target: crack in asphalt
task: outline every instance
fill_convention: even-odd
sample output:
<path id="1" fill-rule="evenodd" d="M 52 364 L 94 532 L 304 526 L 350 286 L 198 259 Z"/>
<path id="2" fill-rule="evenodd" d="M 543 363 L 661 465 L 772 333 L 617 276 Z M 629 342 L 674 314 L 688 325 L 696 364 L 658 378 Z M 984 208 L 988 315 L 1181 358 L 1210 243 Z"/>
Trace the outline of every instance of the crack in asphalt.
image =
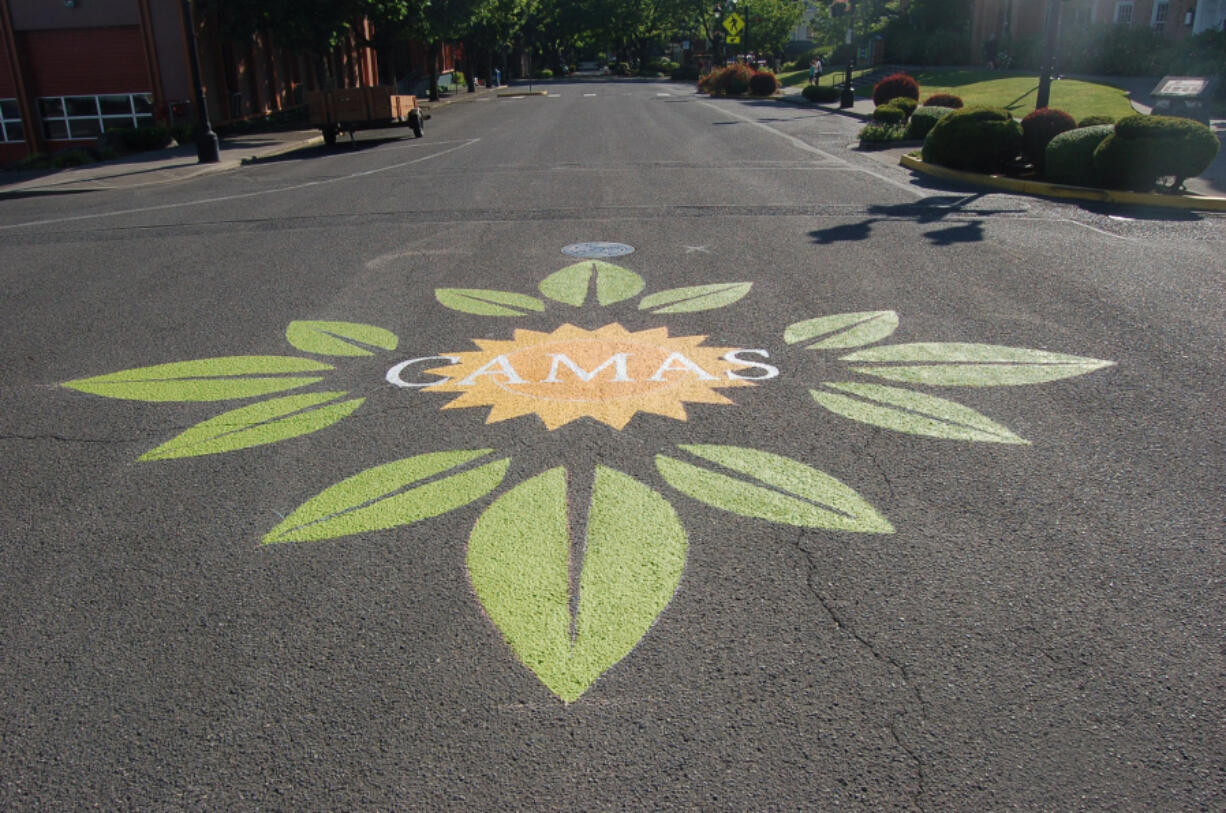
<path id="1" fill-rule="evenodd" d="M 926 722 L 928 714 L 928 705 L 919 687 L 914 682 L 909 667 L 881 650 L 853 626 L 837 611 L 829 597 L 825 595 L 817 585 L 817 564 L 814 554 L 802 543 L 806 532 L 802 528 L 795 537 L 793 546 L 806 560 L 808 567 L 807 583 L 810 591 L 834 623 L 837 629 L 857 643 L 876 660 L 894 670 L 900 675 L 904 684 L 916 702 L 921 723 Z M 922 800 L 927 791 L 927 773 L 921 754 L 909 744 L 899 730 L 899 721 L 906 713 L 905 709 L 891 717 L 889 731 L 897 747 L 908 756 L 915 768 L 916 778 L 916 790 L 912 797 L 912 803 L 921 811 L 925 810 Z"/>

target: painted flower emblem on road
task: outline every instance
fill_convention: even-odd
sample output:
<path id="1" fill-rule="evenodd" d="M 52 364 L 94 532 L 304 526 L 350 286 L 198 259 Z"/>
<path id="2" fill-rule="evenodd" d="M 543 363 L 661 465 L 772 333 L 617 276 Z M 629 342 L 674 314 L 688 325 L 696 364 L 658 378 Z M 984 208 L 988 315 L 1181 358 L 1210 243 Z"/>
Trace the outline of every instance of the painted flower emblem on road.
<path id="1" fill-rule="evenodd" d="M 742 517 L 837 532 L 889 534 L 892 524 L 850 486 L 808 463 L 747 446 L 684 443 L 653 457 L 658 483 L 649 483 L 603 464 L 581 473 L 542 461 L 542 471 L 501 491 L 480 511 L 469 536 L 466 563 L 477 599 L 514 654 L 557 698 L 573 703 L 642 640 L 677 592 L 690 541 L 672 502 L 678 495 Z M 476 348 L 414 358 L 390 366 L 385 377 L 390 386 L 454 396 L 441 409 L 488 408 L 484 421 L 537 420 L 551 432 L 587 418 L 622 432 L 640 412 L 686 422 L 686 404 L 733 404 L 735 388 L 762 386 L 780 374 L 767 350 L 707 345 L 705 336 L 671 335 L 665 325 L 634 332 L 613 321 L 591 330 L 559 320 L 551 331 L 517 329 L 505 340 L 474 339 Z M 993 387 L 1048 382 L 1092 372 L 1113 363 L 1046 351 L 984 344 L 929 342 L 882 344 L 900 325 L 894 310 L 821 315 L 792 323 L 783 330 L 783 343 L 837 355 L 847 374 L 809 391 L 814 402 L 841 418 L 907 434 L 962 441 L 1026 445 L 1027 441 L 975 409 L 916 387 Z M 67 382 L 63 386 L 94 395 L 144 401 L 218 401 L 263 398 L 207 419 L 141 455 L 144 462 L 209 455 L 275 443 L 326 429 L 357 411 L 366 400 L 339 389 L 280 394 L 325 384 L 334 361 L 395 351 L 400 339 L 384 328 L 344 321 L 295 321 L 285 331 L 288 343 L 309 356 L 238 356 L 161 364 Z M 430 451 L 360 471 L 312 496 L 266 533 L 263 543 L 308 543 L 405 526 L 478 503 L 503 487 L 512 461 L 491 448 Z M 591 309 L 622 305 L 658 317 L 730 307 L 751 292 L 749 282 L 724 282 L 663 290 L 638 298 L 647 282 L 633 270 L 590 258 L 545 276 L 536 295 L 488 289 L 437 289 L 439 304 L 469 314 L 505 320 L 547 314 L 550 308 Z M 572 531 L 571 505 L 582 501 L 578 531 Z"/>

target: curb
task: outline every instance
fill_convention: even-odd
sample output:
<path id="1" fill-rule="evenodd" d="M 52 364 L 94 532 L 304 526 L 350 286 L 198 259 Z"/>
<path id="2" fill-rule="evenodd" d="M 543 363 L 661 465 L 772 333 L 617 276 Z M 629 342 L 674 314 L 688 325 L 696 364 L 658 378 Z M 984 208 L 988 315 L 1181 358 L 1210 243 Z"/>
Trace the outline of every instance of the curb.
<path id="1" fill-rule="evenodd" d="M 533 91 L 515 91 L 501 92 L 497 93 L 497 97 L 502 98 L 537 96 L 547 96 L 549 92 L 545 90 Z"/>
<path id="2" fill-rule="evenodd" d="M 1073 186 L 1036 181 L 1028 181 L 1000 176 L 960 171 L 925 163 L 921 160 L 909 155 L 903 155 L 900 159 L 900 164 L 907 169 L 934 177 L 1012 192 L 1039 196 L 1125 205 L 1138 205 L 1191 210 L 1203 210 L 1217 212 L 1226 212 L 1226 198 L 1189 195 L 1182 196 Z"/>
<path id="3" fill-rule="evenodd" d="M 240 159 L 240 166 L 245 166 L 257 163 L 272 158 L 278 157 L 299 150 L 324 144 L 322 133 L 297 142 L 288 143 L 259 155 L 253 155 L 247 158 Z"/>

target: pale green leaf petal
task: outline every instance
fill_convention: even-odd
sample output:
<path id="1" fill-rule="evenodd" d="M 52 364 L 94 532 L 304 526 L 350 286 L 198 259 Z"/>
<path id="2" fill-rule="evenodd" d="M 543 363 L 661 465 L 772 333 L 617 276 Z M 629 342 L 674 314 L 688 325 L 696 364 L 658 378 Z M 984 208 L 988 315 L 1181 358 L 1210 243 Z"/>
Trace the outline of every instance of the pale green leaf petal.
<path id="1" fill-rule="evenodd" d="M 640 302 L 639 309 L 649 311 L 654 314 L 665 314 L 703 311 L 727 306 L 739 300 L 749 292 L 752 283 L 723 283 L 670 289 L 646 296 Z"/>
<path id="2" fill-rule="evenodd" d="M 958 440 L 1015 444 L 1029 443 L 975 410 L 952 401 L 904 389 L 881 385 L 825 381 L 824 385 L 856 397 L 826 391 L 810 390 L 812 397 L 820 404 L 831 411 L 848 418 L 884 428 L 911 434 Z"/>
<path id="3" fill-rule="evenodd" d="M 863 350 L 844 356 L 842 360 L 866 366 L 854 366 L 852 370 L 885 379 L 936 386 L 1006 386 L 1038 383 L 1073 377 L 1111 366 L 1113 362 L 1030 349 L 971 343 L 914 343 L 885 346 Z"/>
<path id="4" fill-rule="evenodd" d="M 634 272 L 610 263 L 592 260 L 584 260 L 553 273 L 540 283 L 539 288 L 542 294 L 551 299 L 578 307 L 584 304 L 587 299 L 593 275 L 595 276 L 596 298 L 600 305 L 605 306 L 633 297 L 641 291 L 645 284 L 641 276 Z"/>
<path id="5" fill-rule="evenodd" d="M 232 410 L 198 424 L 140 457 L 142 461 L 189 457 L 220 453 L 272 443 L 320 430 L 352 414 L 365 400 L 360 398 L 322 406 L 326 402 L 344 396 L 346 392 L 325 392 L 303 395 L 283 396 Z"/>
<path id="6" fill-rule="evenodd" d="M 405 525 L 439 515 L 468 504 L 489 493 L 501 483 L 510 461 L 506 458 L 469 469 L 460 468 L 471 461 L 489 454 L 491 449 L 440 452 L 418 455 L 371 468 L 334 485 L 304 503 L 264 537 L 264 543 L 292 541 L 315 541 Z"/>
<path id="7" fill-rule="evenodd" d="M 532 311 L 539 312 L 545 310 L 545 304 L 537 298 L 518 293 L 494 290 L 474 289 L 440 288 L 435 291 L 436 299 L 446 307 L 459 311 L 477 315 L 513 317 L 521 316 Z"/>
<path id="8" fill-rule="evenodd" d="M 570 555 L 565 471 L 558 467 L 526 481 L 496 500 L 478 521 L 469 539 L 468 568 L 477 597 L 516 655 L 556 696 L 572 703 L 606 671 L 635 647 L 670 601 L 680 581 L 688 541 L 674 510 L 658 493 L 623 473 L 601 466 L 596 471 L 579 582 L 578 612 L 571 640 Z"/>
<path id="9" fill-rule="evenodd" d="M 806 349 L 837 349 L 857 347 L 879 341 L 892 334 L 899 324 L 898 314 L 893 311 L 877 311 L 839 314 L 812 319 L 794 323 L 785 329 L 784 338 L 788 345 L 821 337 L 817 342 L 807 345 Z"/>
<path id="10" fill-rule="evenodd" d="M 749 448 L 717 445 L 685 445 L 680 448 L 706 461 L 743 475 L 748 479 L 733 477 L 710 467 L 691 464 L 662 455 L 656 457 L 657 469 L 670 485 L 700 502 L 743 516 L 754 517 L 785 524 L 859 532 L 892 533 L 893 529 L 889 522 L 852 489 L 831 476 L 790 458 Z"/>
<path id="11" fill-rule="evenodd" d="M 62 386 L 105 397 L 147 401 L 178 401 L 189 402 L 222 400 L 253 397 L 291 389 L 318 382 L 321 378 L 286 375 L 292 373 L 331 370 L 331 365 L 310 359 L 282 356 L 231 356 L 155 365 L 66 382 Z"/>
<path id="12" fill-rule="evenodd" d="M 389 331 L 376 326 L 357 323 L 333 321 L 313 321 L 299 320 L 290 323 L 286 331 L 287 341 L 297 349 L 321 355 L 353 357 L 374 355 L 367 346 L 385 350 L 394 350 L 398 344 L 398 337 Z"/>

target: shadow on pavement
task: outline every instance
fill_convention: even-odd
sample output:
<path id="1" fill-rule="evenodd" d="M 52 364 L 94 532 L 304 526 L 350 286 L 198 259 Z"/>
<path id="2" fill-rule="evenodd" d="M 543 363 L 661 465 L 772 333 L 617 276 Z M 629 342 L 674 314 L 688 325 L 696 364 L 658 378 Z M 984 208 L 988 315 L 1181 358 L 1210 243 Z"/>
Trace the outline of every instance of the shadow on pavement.
<path id="1" fill-rule="evenodd" d="M 985 193 L 977 193 L 964 196 L 932 196 L 913 203 L 893 205 L 873 205 L 868 208 L 869 217 L 857 223 L 839 225 L 809 232 L 815 243 L 826 245 L 833 243 L 866 240 L 872 236 L 872 228 L 876 223 L 903 220 L 910 220 L 920 224 L 937 223 L 950 216 L 977 219 L 926 232 L 924 236 L 935 246 L 947 246 L 959 243 L 981 242 L 984 238 L 983 219 L 995 215 L 1016 211 L 1012 209 L 973 208 L 972 204 L 982 198 Z"/>
<path id="2" fill-rule="evenodd" d="M 343 133 L 333 147 L 322 144 L 294 150 L 277 155 L 252 160 L 248 159 L 248 163 L 269 164 L 273 163 L 309 160 L 341 154 L 350 154 L 375 148 L 386 144 L 415 139 L 411 132 L 405 135 L 374 137 L 363 138 L 359 136 L 352 142 Z"/>

